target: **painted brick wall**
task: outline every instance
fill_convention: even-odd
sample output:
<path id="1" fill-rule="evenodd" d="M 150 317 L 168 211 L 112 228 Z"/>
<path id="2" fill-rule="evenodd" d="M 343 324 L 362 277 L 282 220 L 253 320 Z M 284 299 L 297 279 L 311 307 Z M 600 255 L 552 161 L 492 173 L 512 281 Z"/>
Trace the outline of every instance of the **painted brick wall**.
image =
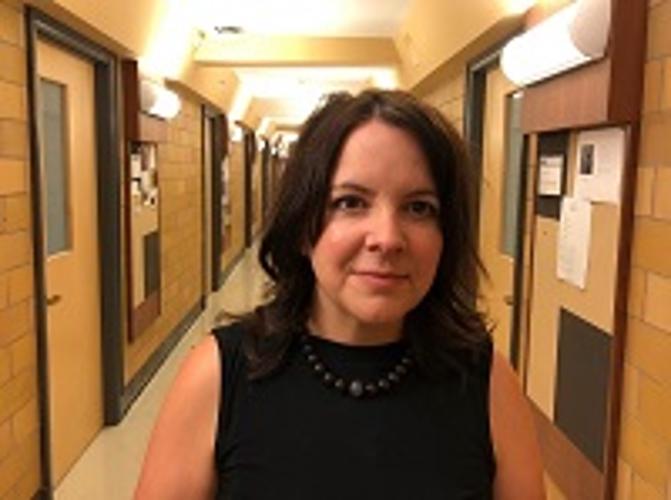
<path id="1" fill-rule="evenodd" d="M 617 499 L 671 500 L 671 28 L 671 0 L 649 0 L 648 38 L 639 168 L 635 211 L 636 215 L 633 246 L 632 281 L 629 297 L 629 322 L 624 383 L 622 423 Z"/>
<path id="2" fill-rule="evenodd" d="M 38 490 L 40 480 L 36 353 L 34 321 L 33 280 L 30 214 L 30 206 L 26 78 L 26 58 L 22 8 L 15 2 L 0 0 L 0 499 L 28 499 Z"/>
<path id="3" fill-rule="evenodd" d="M 201 141 L 202 129 L 200 105 L 182 94 L 182 109 L 179 115 L 169 122 L 168 142 L 159 145 L 158 162 L 160 193 L 159 201 L 161 245 L 161 315 L 149 329 L 141 334 L 132 344 L 126 345 L 125 377 L 128 382 L 160 344 L 201 297 L 202 289 L 202 150 Z"/>

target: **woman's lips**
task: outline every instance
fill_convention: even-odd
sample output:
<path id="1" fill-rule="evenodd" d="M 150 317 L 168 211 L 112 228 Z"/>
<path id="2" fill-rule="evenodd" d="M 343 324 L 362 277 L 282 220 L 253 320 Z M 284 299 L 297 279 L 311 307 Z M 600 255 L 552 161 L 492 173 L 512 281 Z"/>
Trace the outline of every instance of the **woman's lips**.
<path id="1" fill-rule="evenodd" d="M 368 285 L 377 288 L 381 288 L 395 286 L 406 281 L 409 275 L 399 273 L 378 271 L 355 271 L 353 274 Z"/>

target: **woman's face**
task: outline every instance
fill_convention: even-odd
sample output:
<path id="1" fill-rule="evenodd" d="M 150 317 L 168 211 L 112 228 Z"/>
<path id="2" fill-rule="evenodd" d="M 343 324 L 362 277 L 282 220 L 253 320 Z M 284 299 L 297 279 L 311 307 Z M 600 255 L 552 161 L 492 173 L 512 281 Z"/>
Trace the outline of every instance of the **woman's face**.
<path id="1" fill-rule="evenodd" d="M 420 302 L 432 285 L 443 247 L 443 239 L 439 222 L 441 211 L 438 195 L 423 151 L 411 135 L 401 129 L 373 119 L 356 128 L 346 140 L 333 177 L 322 233 L 309 254 L 316 279 L 312 318 L 319 326 L 354 331 L 372 327 L 399 333 L 404 316 Z"/>

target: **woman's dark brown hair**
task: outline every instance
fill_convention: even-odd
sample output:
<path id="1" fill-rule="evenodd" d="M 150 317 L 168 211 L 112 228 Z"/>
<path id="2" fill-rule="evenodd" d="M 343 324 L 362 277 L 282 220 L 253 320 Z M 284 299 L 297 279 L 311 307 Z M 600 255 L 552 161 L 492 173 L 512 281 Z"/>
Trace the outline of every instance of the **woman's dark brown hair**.
<path id="1" fill-rule="evenodd" d="M 439 374 L 459 366 L 464 352 L 478 352 L 489 336 L 483 318 L 475 309 L 477 274 L 482 268 L 475 249 L 473 234 L 473 174 L 461 137 L 439 112 L 402 91 L 368 90 L 356 96 L 337 94 L 329 96 L 304 124 L 286 167 L 269 223 L 262 239 L 259 252 L 260 264 L 271 279 L 268 302 L 244 318 L 248 331 L 245 346 L 252 378 L 268 374 L 280 364 L 293 338 L 305 331 L 313 297 L 315 278 L 306 250 L 315 245 L 321 234 L 331 182 L 345 141 L 356 128 L 370 120 L 378 120 L 401 129 L 412 135 L 425 153 L 438 194 L 441 208 L 440 222 L 444 245 L 434 282 L 424 299 L 406 316 L 404 334 L 411 343 L 420 368 L 427 374 Z"/>

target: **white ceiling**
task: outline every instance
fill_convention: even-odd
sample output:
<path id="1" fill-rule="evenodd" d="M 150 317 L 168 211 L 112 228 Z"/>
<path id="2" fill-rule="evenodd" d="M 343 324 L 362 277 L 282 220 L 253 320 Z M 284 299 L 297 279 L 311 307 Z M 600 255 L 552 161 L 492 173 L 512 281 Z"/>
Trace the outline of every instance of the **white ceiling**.
<path id="1" fill-rule="evenodd" d="M 249 91 L 254 95 L 261 98 L 269 98 L 293 95 L 299 97 L 307 93 L 322 92 L 332 92 L 340 90 L 355 92 L 373 84 L 384 86 L 384 82 L 391 82 L 395 76 L 392 69 L 381 67 L 292 67 L 290 68 L 240 68 L 236 70 L 237 76 L 248 85 Z"/>
<path id="2" fill-rule="evenodd" d="M 234 26 L 242 28 L 245 33 L 254 34 L 277 35 L 366 36 L 394 36 L 398 29 L 408 7 L 409 0 L 200 0 L 202 16 L 199 23 L 208 35 L 216 35 L 213 28 L 217 26 Z"/>
<path id="3" fill-rule="evenodd" d="M 236 35 L 218 33 L 216 27 L 232 26 L 240 28 L 245 35 L 284 35 L 342 37 L 379 37 L 392 38 L 397 32 L 406 14 L 410 0 L 197 0 L 200 14 L 196 24 L 208 39 L 225 44 L 227 39 Z M 340 90 L 355 92 L 372 85 L 391 87 L 396 85 L 395 69 L 388 67 L 313 67 L 307 68 L 295 67 L 251 68 L 233 68 L 240 82 L 240 88 L 229 114 L 232 120 L 241 119 L 254 100 L 273 99 L 286 102 L 287 120 L 300 120 L 306 116 L 323 94 Z"/>

